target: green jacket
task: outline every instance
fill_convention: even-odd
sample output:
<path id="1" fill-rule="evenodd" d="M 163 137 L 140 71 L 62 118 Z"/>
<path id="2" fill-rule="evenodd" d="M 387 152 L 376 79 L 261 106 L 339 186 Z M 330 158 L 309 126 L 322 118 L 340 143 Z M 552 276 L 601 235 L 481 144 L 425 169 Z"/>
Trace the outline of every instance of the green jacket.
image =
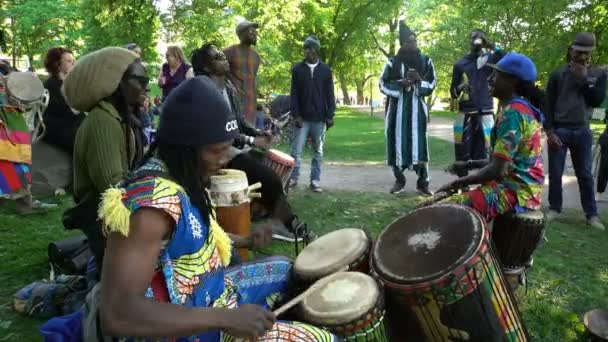
<path id="1" fill-rule="evenodd" d="M 79 128 L 76 135 L 74 150 L 73 174 L 74 178 L 74 197 L 78 202 L 82 200 L 88 195 L 93 194 L 97 199 L 107 189 L 121 181 L 127 174 L 135 155 L 135 138 L 133 132 L 122 120 L 119 113 L 109 102 L 102 101 L 89 113 Z M 129 139 L 129 147 L 127 150 L 127 135 Z"/>

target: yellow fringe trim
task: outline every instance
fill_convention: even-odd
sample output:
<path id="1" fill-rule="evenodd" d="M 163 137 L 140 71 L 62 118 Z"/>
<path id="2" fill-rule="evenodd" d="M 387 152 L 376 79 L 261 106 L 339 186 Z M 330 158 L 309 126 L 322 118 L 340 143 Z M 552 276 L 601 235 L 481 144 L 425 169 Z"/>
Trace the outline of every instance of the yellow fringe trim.
<path id="1" fill-rule="evenodd" d="M 98 212 L 98 217 L 104 222 L 105 228 L 108 232 L 116 232 L 121 234 L 126 237 L 128 236 L 130 228 L 130 218 L 131 212 L 128 208 L 124 206 L 122 199 L 125 193 L 125 189 L 115 188 L 110 188 L 103 193 L 101 203 Z"/>
<path id="2" fill-rule="evenodd" d="M 210 216 L 210 233 L 213 234 L 214 240 L 223 265 L 228 266 L 230 262 L 232 251 L 232 243 L 230 238 L 228 235 L 218 223 L 214 218 L 215 214 L 214 212 L 211 218 Z"/>

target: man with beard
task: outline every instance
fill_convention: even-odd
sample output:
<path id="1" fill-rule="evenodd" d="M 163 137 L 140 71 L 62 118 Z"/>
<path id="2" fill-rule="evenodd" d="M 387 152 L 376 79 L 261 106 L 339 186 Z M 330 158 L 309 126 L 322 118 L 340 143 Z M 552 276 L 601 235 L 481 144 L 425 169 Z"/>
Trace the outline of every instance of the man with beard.
<path id="1" fill-rule="evenodd" d="M 256 80 L 257 74 L 261 60 L 259 54 L 251 47 L 256 45 L 257 41 L 257 32 L 258 24 L 250 21 L 243 21 L 237 25 L 236 30 L 240 43 L 226 48 L 224 52 L 230 64 L 232 79 L 232 83 L 237 87 L 239 96 L 240 103 L 244 117 L 250 124 L 255 124 L 256 114 Z"/>
<path id="2" fill-rule="evenodd" d="M 487 66 L 488 63 L 495 64 L 502 58 L 503 53 L 494 47 L 483 30 L 477 29 L 470 33 L 470 53 L 456 62 L 453 68 L 453 73 L 450 91 L 452 99 L 457 99 L 459 103 L 459 112 L 454 124 L 455 160 L 462 161 L 488 159 L 489 155 L 491 131 L 494 125 L 494 115 L 493 101 L 488 89 L 488 78 L 492 72 L 491 68 Z M 457 175 L 461 177 L 468 173 L 463 170 Z"/>
<path id="3" fill-rule="evenodd" d="M 557 218 L 562 210 L 562 179 L 567 151 L 569 150 L 579 186 L 581 203 L 587 219 L 587 224 L 597 229 L 604 230 L 604 224 L 599 220 L 594 190 L 593 178 L 591 170 L 593 133 L 590 129 L 590 121 L 593 107 L 597 107 L 603 102 L 606 92 L 606 74 L 599 69 L 590 67 L 591 55 L 596 45 L 596 39 L 594 33 L 582 32 L 576 35 L 573 43 L 569 46 L 567 54 L 567 65 L 553 72 L 550 77 L 547 86 L 547 118 L 544 125 L 549 147 L 549 197 L 550 209 L 545 217 L 550 220 Z"/>
<path id="4" fill-rule="evenodd" d="M 404 190 L 406 180 L 403 171 L 411 168 L 418 174 L 417 191 L 426 196 L 432 195 L 429 189 L 427 131 L 428 109 L 423 98 L 432 94 L 435 86 L 435 75 L 433 63 L 429 57 L 421 53 L 417 46 L 417 35 L 401 21 L 399 29 L 399 38 L 401 47 L 398 53 L 387 62 L 380 79 L 380 91 L 387 96 L 387 102 L 385 118 L 385 132 L 386 136 L 388 165 L 392 167 L 396 180 L 389 193 L 398 193 Z"/>

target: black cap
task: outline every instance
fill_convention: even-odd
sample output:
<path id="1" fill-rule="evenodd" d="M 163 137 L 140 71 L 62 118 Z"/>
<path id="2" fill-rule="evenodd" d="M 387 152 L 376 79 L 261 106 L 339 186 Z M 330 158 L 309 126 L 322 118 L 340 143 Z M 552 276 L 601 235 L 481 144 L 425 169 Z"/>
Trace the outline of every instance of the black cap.
<path id="1" fill-rule="evenodd" d="M 157 140 L 161 143 L 177 146 L 190 146 L 195 147 L 230 141 L 235 138 L 238 132 L 238 125 L 226 101 L 213 82 L 208 77 L 195 77 L 186 80 L 171 92 L 163 104 L 159 127 L 157 133 Z"/>
<path id="2" fill-rule="evenodd" d="M 587 52 L 592 52 L 595 48 L 596 42 L 596 38 L 594 34 L 589 32 L 581 32 L 577 33 L 571 46 L 571 48 L 577 50 Z"/>

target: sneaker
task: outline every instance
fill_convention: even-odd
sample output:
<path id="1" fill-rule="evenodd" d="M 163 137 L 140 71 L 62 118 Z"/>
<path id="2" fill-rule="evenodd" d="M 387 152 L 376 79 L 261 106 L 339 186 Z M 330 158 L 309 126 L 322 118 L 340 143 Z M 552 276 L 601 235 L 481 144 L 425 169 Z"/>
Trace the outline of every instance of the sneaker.
<path id="1" fill-rule="evenodd" d="M 314 192 L 319 193 L 323 192 L 323 190 L 320 185 L 320 182 L 318 181 L 312 181 L 310 185 L 310 189 Z"/>
<path id="2" fill-rule="evenodd" d="M 604 231 L 605 230 L 605 226 L 604 225 L 601 221 L 598 216 L 593 216 L 587 219 L 587 225 L 591 226 L 596 229 Z"/>
<path id="3" fill-rule="evenodd" d="M 293 179 L 290 179 L 288 182 L 288 188 L 296 188 L 298 184 L 297 180 Z"/>
<path id="4" fill-rule="evenodd" d="M 608 202 L 608 192 L 604 193 L 598 193 L 600 192 L 596 193 L 596 202 Z"/>
<path id="5" fill-rule="evenodd" d="M 396 181 L 392 187 L 389 192 L 392 194 L 397 194 L 402 192 L 405 188 L 405 182 L 401 183 L 403 182 Z"/>
<path id="6" fill-rule="evenodd" d="M 428 186 L 424 186 L 426 187 L 419 187 L 418 186 L 417 191 L 420 195 L 428 197 L 433 196 L 433 193 L 429 190 Z"/>
<path id="7" fill-rule="evenodd" d="M 552 221 L 559 217 L 560 215 L 560 213 L 558 211 L 551 209 L 545 213 L 545 217 L 547 221 Z"/>

